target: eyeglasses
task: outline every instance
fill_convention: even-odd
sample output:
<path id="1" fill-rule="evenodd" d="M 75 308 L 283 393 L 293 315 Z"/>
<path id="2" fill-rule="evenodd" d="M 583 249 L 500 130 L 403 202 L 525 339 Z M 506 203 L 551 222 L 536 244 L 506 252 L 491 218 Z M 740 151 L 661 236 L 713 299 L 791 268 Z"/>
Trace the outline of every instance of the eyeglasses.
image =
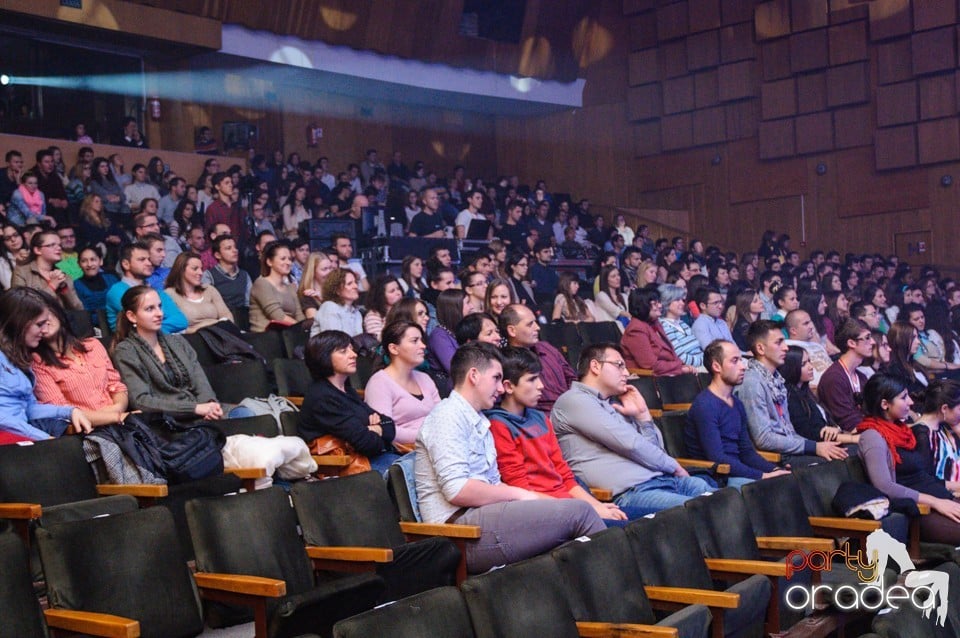
<path id="1" fill-rule="evenodd" d="M 51 243 L 43 244 L 39 247 L 44 248 L 61 248 L 61 243 L 57 242 L 58 243 Z"/>
<path id="2" fill-rule="evenodd" d="M 867 335 L 859 337 L 855 340 L 858 342 L 869 342 L 874 340 L 873 336 L 871 335 Z"/>
<path id="3" fill-rule="evenodd" d="M 608 363 L 615 366 L 617 368 L 622 371 L 627 369 L 627 365 L 626 365 L 625 361 L 621 360 L 617 361 L 611 361 L 599 359 L 595 360 L 603 364 Z"/>

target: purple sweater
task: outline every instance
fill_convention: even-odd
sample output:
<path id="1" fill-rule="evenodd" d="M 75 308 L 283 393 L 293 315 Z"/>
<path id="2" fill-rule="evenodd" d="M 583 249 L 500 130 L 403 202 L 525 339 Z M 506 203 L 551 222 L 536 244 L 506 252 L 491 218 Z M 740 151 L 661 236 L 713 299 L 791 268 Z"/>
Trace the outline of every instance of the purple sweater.
<path id="1" fill-rule="evenodd" d="M 536 408 L 549 414 L 557 398 L 570 389 L 572 382 L 577 380 L 576 373 L 558 349 L 544 341 L 539 341 L 529 348 L 540 357 L 542 368 L 540 377 L 544 385 L 540 400 Z"/>
<path id="2" fill-rule="evenodd" d="M 833 418 L 834 422 L 845 432 L 852 432 L 865 416 L 854 400 L 853 391 L 845 369 L 839 361 L 832 364 L 822 375 L 816 391 L 821 404 Z M 867 379 L 862 373 L 856 372 L 859 379 L 861 389 L 866 385 Z"/>

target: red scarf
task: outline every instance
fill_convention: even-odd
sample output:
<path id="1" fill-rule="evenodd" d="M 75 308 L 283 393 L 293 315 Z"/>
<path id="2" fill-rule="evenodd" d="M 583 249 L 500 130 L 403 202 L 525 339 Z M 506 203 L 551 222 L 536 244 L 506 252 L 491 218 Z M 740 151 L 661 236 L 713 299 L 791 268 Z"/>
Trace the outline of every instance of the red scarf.
<path id="1" fill-rule="evenodd" d="M 896 448 L 912 450 L 916 447 L 916 439 L 912 429 L 904 425 L 894 423 L 878 417 L 867 416 L 856 428 L 859 433 L 868 430 L 876 430 L 884 439 L 892 456 L 895 466 L 901 463 L 902 459 Z"/>

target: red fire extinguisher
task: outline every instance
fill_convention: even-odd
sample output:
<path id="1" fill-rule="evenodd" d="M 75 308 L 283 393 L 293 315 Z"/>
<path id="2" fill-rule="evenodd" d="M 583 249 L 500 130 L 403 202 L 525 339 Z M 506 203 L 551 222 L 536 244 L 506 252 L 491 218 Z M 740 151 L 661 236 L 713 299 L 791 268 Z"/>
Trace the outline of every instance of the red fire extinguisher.
<path id="1" fill-rule="evenodd" d="M 152 120 L 157 121 L 161 120 L 161 105 L 160 101 L 158 97 L 151 97 L 148 101 L 150 115 Z"/>

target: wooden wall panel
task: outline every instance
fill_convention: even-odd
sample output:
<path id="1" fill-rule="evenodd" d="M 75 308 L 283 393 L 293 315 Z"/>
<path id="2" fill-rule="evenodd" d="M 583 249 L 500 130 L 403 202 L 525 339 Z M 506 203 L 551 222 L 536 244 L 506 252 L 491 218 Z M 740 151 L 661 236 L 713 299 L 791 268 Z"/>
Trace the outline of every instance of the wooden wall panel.
<path id="1" fill-rule="evenodd" d="M 829 0 L 830 20 L 831 24 L 841 24 L 847 22 L 859 20 L 864 20 L 869 18 L 869 12 L 867 4 L 857 0 Z"/>
<path id="2" fill-rule="evenodd" d="M 686 39 L 687 49 L 687 65 L 689 70 L 695 70 L 718 66 L 720 58 L 719 32 L 715 30 L 691 35 Z"/>
<path id="3" fill-rule="evenodd" d="M 714 108 L 699 110 L 693 113 L 693 136 L 694 144 L 698 146 L 708 144 L 712 144 L 725 141 L 726 137 L 725 115 L 723 107 L 714 107 Z"/>
<path id="4" fill-rule="evenodd" d="M 827 106 L 826 101 L 826 75 L 824 71 L 819 73 L 806 74 L 797 76 L 798 113 L 808 113 L 826 110 Z"/>
<path id="5" fill-rule="evenodd" d="M 661 85 L 657 84 L 649 84 L 638 87 L 631 87 L 627 92 L 628 116 L 631 121 L 644 120 L 659 117 L 662 113 Z"/>
<path id="6" fill-rule="evenodd" d="M 761 49 L 762 71 L 763 80 L 768 81 L 784 78 L 790 76 L 791 72 L 790 59 L 790 39 L 782 39 L 780 40 L 764 43 Z"/>
<path id="7" fill-rule="evenodd" d="M 832 107 L 841 106 L 865 102 L 869 99 L 868 68 L 866 63 L 854 63 L 847 65 L 829 68 L 826 75 L 827 85 L 827 104 Z"/>
<path id="8" fill-rule="evenodd" d="M 629 43 L 632 50 L 638 50 L 653 47 L 657 45 L 657 29 L 656 14 L 652 12 L 638 14 L 628 19 L 629 37 Z"/>
<path id="9" fill-rule="evenodd" d="M 911 78 L 913 74 L 912 47 L 910 39 L 906 38 L 892 42 L 880 45 L 876 48 L 877 52 L 878 78 L 880 84 L 896 83 Z"/>
<path id="10" fill-rule="evenodd" d="M 828 10 L 828 0 L 808 0 L 796 1 L 791 2 L 791 26 L 794 33 L 828 26 L 829 21 Z"/>
<path id="11" fill-rule="evenodd" d="M 780 118 L 795 115 L 797 111 L 797 93 L 796 82 L 792 77 L 781 81 L 762 83 L 761 88 L 761 115 L 764 120 Z"/>
<path id="12" fill-rule="evenodd" d="M 841 217 L 856 216 L 903 210 L 914 210 L 928 207 L 930 202 L 929 193 L 921 170 L 898 171 L 887 173 L 877 173 L 871 169 L 870 149 L 855 149 L 837 153 L 836 158 L 838 193 L 838 207 L 837 214 Z M 903 127 L 910 130 L 914 127 Z"/>
<path id="13" fill-rule="evenodd" d="M 756 80 L 756 70 L 754 61 L 744 61 L 722 66 L 718 68 L 719 97 L 721 101 L 729 101 L 757 95 Z"/>
<path id="14" fill-rule="evenodd" d="M 876 130 L 874 139 L 876 166 L 877 170 L 882 170 L 915 166 L 917 162 L 916 137 L 916 128 L 913 124 Z"/>
<path id="15" fill-rule="evenodd" d="M 910 33 L 912 26 L 910 0 L 873 0 L 869 5 L 870 36 L 874 41 L 887 39 Z"/>
<path id="16" fill-rule="evenodd" d="M 950 116 L 957 113 L 956 74 L 950 73 L 948 74 L 921 78 L 919 82 L 920 116 L 923 120 Z"/>
<path id="17" fill-rule="evenodd" d="M 754 100 L 747 100 L 725 105 L 724 110 L 726 118 L 726 126 L 727 138 L 732 141 L 753 137 L 757 135 L 760 116 L 758 103 Z"/>
<path id="18" fill-rule="evenodd" d="M 804 160 L 793 159 L 771 162 L 759 161 L 758 156 L 759 150 L 756 140 L 745 140 L 727 145 L 729 196 L 729 203 L 737 203 L 797 195 L 807 190 L 807 177 Z M 789 131 L 792 135 L 792 126 Z"/>
<path id="19" fill-rule="evenodd" d="M 928 164 L 955 160 L 960 159 L 960 128 L 957 117 L 921 122 L 917 128 L 917 133 L 919 152 L 919 163 Z"/>
<path id="20" fill-rule="evenodd" d="M 688 0 L 689 14 L 689 28 L 692 33 L 716 29 L 722 25 L 721 14 L 720 0 Z"/>
<path id="21" fill-rule="evenodd" d="M 863 20 L 830 27 L 829 32 L 829 63 L 834 66 L 869 59 L 867 44 L 866 24 Z"/>
<path id="22" fill-rule="evenodd" d="M 790 118 L 778 120 L 766 121 L 759 123 L 759 158 L 764 159 L 773 159 L 790 157 L 796 154 L 795 135 L 795 121 Z"/>
<path id="23" fill-rule="evenodd" d="M 658 50 L 655 48 L 638 51 L 630 53 L 629 58 L 628 70 L 629 85 L 634 86 L 654 82 L 658 79 L 659 75 L 658 56 Z"/>
<path id="24" fill-rule="evenodd" d="M 790 67 L 793 74 L 824 68 L 829 65 L 827 29 L 822 29 L 791 35 L 790 40 Z"/>
<path id="25" fill-rule="evenodd" d="M 935 2 L 925 2 L 921 0 L 915 0 L 912 5 L 914 22 L 914 29 L 918 31 L 930 29 L 943 26 L 951 25 L 957 22 L 957 3 L 947 1 Z"/>
<path id="26" fill-rule="evenodd" d="M 753 33 L 752 24 L 748 22 L 723 27 L 719 32 L 720 42 L 720 55 L 722 63 L 729 63 L 747 59 L 755 59 L 757 55 L 757 49 L 753 41 Z"/>
<path id="27" fill-rule="evenodd" d="M 913 73 L 917 75 L 952 69 L 957 66 L 956 45 L 956 27 L 945 27 L 929 31 L 913 34 L 912 41 Z"/>
<path id="28" fill-rule="evenodd" d="M 623 0 L 622 11 L 623 15 L 629 16 L 638 13 L 652 9 L 656 7 L 656 0 Z"/>
<path id="29" fill-rule="evenodd" d="M 681 112 L 693 110 L 694 106 L 694 80 L 693 76 L 684 76 L 663 82 L 663 110 L 665 114 L 673 114 Z"/>
<path id="30" fill-rule="evenodd" d="M 918 109 L 917 82 L 911 81 L 896 84 L 878 87 L 876 96 L 877 112 L 877 125 L 882 127 L 918 121 Z"/>
<path id="31" fill-rule="evenodd" d="M 662 150 L 660 122 L 657 120 L 637 124 L 633 129 L 634 133 L 634 152 L 636 157 L 642 157 L 659 154 Z"/>
<path id="32" fill-rule="evenodd" d="M 662 143 L 664 150 L 672 150 L 688 148 L 693 145 L 693 130 L 692 115 L 688 113 L 663 117 L 661 120 L 662 134 Z"/>
<path id="33" fill-rule="evenodd" d="M 754 0 L 721 0 L 721 15 L 723 25 L 729 25 L 743 22 L 753 22 L 754 4 Z"/>
<path id="34" fill-rule="evenodd" d="M 697 73 L 694 77 L 695 107 L 699 109 L 716 105 L 719 101 L 718 75 L 716 70 L 711 70 Z"/>
<path id="35" fill-rule="evenodd" d="M 873 141 L 873 135 L 874 125 L 872 119 L 872 110 L 869 106 L 838 109 L 833 111 L 835 138 L 836 149 L 843 149 L 870 145 Z"/>
<path id="36" fill-rule="evenodd" d="M 755 31 L 757 39 L 761 41 L 786 36 L 791 32 L 790 13 L 790 0 L 770 0 L 757 5 L 754 14 Z"/>
<path id="37" fill-rule="evenodd" d="M 834 146 L 833 123 L 831 114 L 827 112 L 823 112 L 796 117 L 796 148 L 798 154 L 805 154 L 823 152 L 832 150 Z"/>
<path id="38" fill-rule="evenodd" d="M 658 8 L 656 13 L 657 19 L 657 34 L 658 38 L 661 42 L 667 40 L 678 38 L 687 35 L 689 31 L 688 18 L 688 6 L 686 1 L 680 1 Z"/>
<path id="39" fill-rule="evenodd" d="M 678 40 L 660 45 L 662 54 L 660 58 L 664 78 L 670 78 L 685 75 L 687 71 L 686 44 L 685 40 Z"/>

